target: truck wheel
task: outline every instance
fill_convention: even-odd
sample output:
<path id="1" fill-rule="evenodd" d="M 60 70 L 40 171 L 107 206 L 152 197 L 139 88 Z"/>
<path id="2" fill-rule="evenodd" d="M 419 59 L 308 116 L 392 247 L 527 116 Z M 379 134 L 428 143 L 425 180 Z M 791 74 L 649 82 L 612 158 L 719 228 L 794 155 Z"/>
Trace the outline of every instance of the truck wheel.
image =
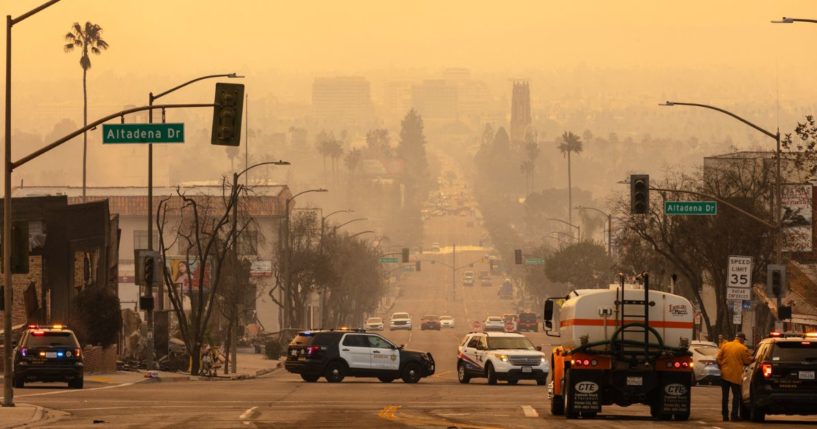
<path id="1" fill-rule="evenodd" d="M 550 409 L 551 415 L 560 416 L 564 414 L 565 407 L 564 403 L 563 396 L 559 395 L 554 395 L 551 399 Z"/>
<path id="2" fill-rule="evenodd" d="M 492 364 L 488 363 L 486 367 L 486 371 L 489 385 L 496 385 L 497 383 L 497 376 Z"/>
<path id="3" fill-rule="evenodd" d="M 471 377 L 467 374 L 467 371 L 464 362 L 459 362 L 457 371 L 458 377 L 458 381 L 462 384 L 468 384 L 469 382 Z"/>

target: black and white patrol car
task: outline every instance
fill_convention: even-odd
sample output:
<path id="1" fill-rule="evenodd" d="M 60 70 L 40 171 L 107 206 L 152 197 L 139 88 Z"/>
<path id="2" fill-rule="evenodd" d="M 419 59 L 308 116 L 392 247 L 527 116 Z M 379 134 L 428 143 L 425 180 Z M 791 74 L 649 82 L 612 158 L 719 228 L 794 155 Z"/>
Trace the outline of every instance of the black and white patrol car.
<path id="1" fill-rule="evenodd" d="M 328 382 L 340 382 L 346 377 L 377 377 L 381 382 L 388 383 L 400 377 L 406 383 L 417 383 L 420 379 L 435 374 L 435 363 L 431 353 L 407 350 L 402 345 L 398 346 L 381 336 L 361 330 L 300 331 L 289 344 L 287 358 L 284 366 L 287 371 L 300 375 L 302 379 L 308 382 L 314 382 L 324 376 Z"/>
<path id="2" fill-rule="evenodd" d="M 457 369 L 459 382 L 465 384 L 475 377 L 486 377 L 489 384 L 496 384 L 498 380 L 504 380 L 511 384 L 515 384 L 522 379 L 535 379 L 538 385 L 545 385 L 549 370 L 549 363 L 540 347 L 535 347 L 526 336 L 516 333 L 486 332 L 467 334 L 458 348 Z"/>

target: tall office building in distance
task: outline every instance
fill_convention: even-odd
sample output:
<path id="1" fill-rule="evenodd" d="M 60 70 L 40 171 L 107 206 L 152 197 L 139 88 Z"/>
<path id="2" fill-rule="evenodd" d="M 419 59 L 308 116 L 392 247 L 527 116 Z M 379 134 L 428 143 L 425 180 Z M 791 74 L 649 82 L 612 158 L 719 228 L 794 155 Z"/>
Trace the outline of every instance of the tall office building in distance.
<path id="1" fill-rule="evenodd" d="M 530 89 L 527 81 L 515 81 L 513 83 L 510 130 L 510 137 L 512 142 L 523 142 L 527 131 L 531 124 Z"/>

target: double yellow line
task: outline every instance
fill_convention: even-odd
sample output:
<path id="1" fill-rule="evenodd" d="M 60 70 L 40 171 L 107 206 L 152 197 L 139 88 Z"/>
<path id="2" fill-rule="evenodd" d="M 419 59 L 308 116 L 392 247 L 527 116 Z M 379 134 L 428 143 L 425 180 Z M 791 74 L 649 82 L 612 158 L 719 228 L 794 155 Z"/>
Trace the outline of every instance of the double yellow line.
<path id="1" fill-rule="evenodd" d="M 413 426 L 428 426 L 455 427 L 465 429 L 502 429 L 501 427 L 493 426 L 487 426 L 475 425 L 464 423 L 457 423 L 443 418 L 410 416 L 397 413 L 401 407 L 398 405 L 389 405 L 379 411 L 378 417 L 386 420 L 398 422 Z"/>

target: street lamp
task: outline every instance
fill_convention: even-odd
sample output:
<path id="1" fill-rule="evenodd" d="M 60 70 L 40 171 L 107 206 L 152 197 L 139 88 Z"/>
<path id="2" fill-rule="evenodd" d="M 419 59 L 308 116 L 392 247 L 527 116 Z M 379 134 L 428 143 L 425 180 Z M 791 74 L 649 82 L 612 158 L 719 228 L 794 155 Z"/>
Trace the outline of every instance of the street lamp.
<path id="1" fill-rule="evenodd" d="M 368 220 L 368 218 L 362 217 L 361 218 L 357 218 L 353 219 L 341 224 L 334 227 L 333 232 L 336 233 L 338 229 L 348 224 L 359 221 L 364 221 Z"/>
<path id="2" fill-rule="evenodd" d="M 674 106 L 687 106 L 698 107 L 716 111 L 727 115 L 745 124 L 767 136 L 775 140 L 776 144 L 776 176 L 775 193 L 776 207 L 774 211 L 773 221 L 776 225 L 775 254 L 775 260 L 777 264 L 782 264 L 782 227 L 781 223 L 782 213 L 781 186 L 781 145 L 779 128 L 773 133 L 727 110 L 706 104 L 681 102 L 667 101 L 658 105 L 671 107 Z"/>
<path id="3" fill-rule="evenodd" d="M 788 17 L 784 17 L 780 20 L 772 20 L 771 23 L 780 24 L 790 24 L 798 22 L 811 23 L 817 23 L 817 20 L 813 19 L 793 18 Z"/>
<path id="4" fill-rule="evenodd" d="M 290 269 L 292 257 L 290 238 L 290 206 L 292 201 L 299 196 L 307 193 L 316 192 L 329 192 L 324 188 L 317 188 L 303 191 L 296 194 L 286 199 L 285 204 L 285 228 L 284 226 L 285 238 L 281 242 L 286 246 L 285 271 L 284 275 L 286 287 L 284 294 L 284 305 L 283 324 L 290 325 L 291 310 L 290 308 L 292 279 Z M 281 330 L 286 329 L 282 325 Z"/>
<path id="5" fill-rule="evenodd" d="M 322 243 L 324 235 L 325 229 L 325 223 L 328 218 L 336 214 L 343 213 L 353 213 L 354 211 L 355 210 L 347 209 L 343 209 L 341 210 L 337 210 L 328 214 L 329 215 L 323 216 L 322 215 L 321 222 L 321 243 Z"/>
<path id="6" fill-rule="evenodd" d="M 11 107 L 12 35 L 12 29 L 14 25 L 47 8 L 58 2 L 60 0 L 50 0 L 31 10 L 15 18 L 7 14 L 6 41 L 5 109 L 5 158 L 4 181 L 3 218 L 3 228 L 2 237 L 5 237 L 2 244 L 3 255 L 4 301 L 4 390 L 3 407 L 14 407 L 12 380 L 12 333 L 13 289 L 11 263 L 11 207 L 12 203 L 11 192 L 12 160 L 11 155 Z"/>
<path id="7" fill-rule="evenodd" d="M 580 226 L 570 223 L 561 219 L 555 218 L 546 218 L 546 220 L 559 222 L 569 226 L 577 229 L 577 243 L 581 241 L 581 230 Z"/>
<path id="8" fill-rule="evenodd" d="M 611 230 L 612 222 L 612 218 L 611 214 L 603 211 L 599 209 L 593 207 L 581 206 L 582 205 L 574 207 L 579 210 L 592 210 L 597 212 L 607 217 L 607 250 L 608 256 L 612 257 L 611 246 L 612 228 Z"/>
<path id="9" fill-rule="evenodd" d="M 367 230 L 363 231 L 350 235 L 349 238 L 353 238 L 363 234 L 371 233 L 375 233 L 375 231 L 371 230 Z"/>

